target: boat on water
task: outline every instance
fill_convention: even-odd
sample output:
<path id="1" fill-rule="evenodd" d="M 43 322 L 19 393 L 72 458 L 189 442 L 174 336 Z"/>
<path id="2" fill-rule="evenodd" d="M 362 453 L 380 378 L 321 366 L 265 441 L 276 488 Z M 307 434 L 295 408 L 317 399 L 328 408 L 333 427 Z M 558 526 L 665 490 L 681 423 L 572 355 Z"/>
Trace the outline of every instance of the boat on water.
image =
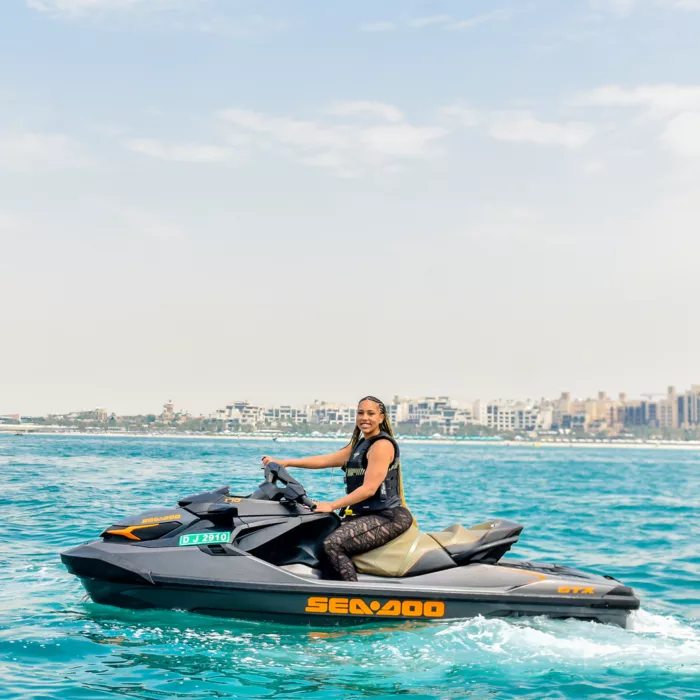
<path id="1" fill-rule="evenodd" d="M 322 542 L 341 522 L 336 513 L 317 513 L 302 484 L 279 465 L 271 462 L 265 468 L 265 480 L 248 496 L 233 496 L 227 486 L 182 498 L 175 507 L 154 509 L 121 520 L 106 528 L 97 539 L 61 553 L 62 562 L 79 579 L 94 602 L 122 607 L 181 609 L 210 615 L 318 625 L 343 625 L 390 619 L 437 620 L 466 618 L 475 616 L 500 617 L 544 615 L 553 618 L 573 618 L 625 626 L 629 615 L 641 605 L 633 590 L 610 575 L 599 575 L 556 564 L 501 559 L 518 540 L 524 526 L 504 519 L 488 521 L 466 528 L 456 523 L 439 532 L 424 533 L 415 526 L 388 544 L 353 558 L 360 575 L 357 583 L 334 580 L 323 566 Z"/>

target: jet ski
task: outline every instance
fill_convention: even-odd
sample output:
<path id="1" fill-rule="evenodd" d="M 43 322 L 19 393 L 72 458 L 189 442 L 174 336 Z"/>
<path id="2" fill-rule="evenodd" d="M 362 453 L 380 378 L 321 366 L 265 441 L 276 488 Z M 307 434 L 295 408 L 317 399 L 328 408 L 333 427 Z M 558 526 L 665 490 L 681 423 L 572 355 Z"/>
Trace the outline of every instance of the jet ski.
<path id="1" fill-rule="evenodd" d="M 186 610 L 209 615 L 326 626 L 394 620 L 444 620 L 481 616 L 493 617 L 538 616 L 591 620 L 625 627 L 630 612 L 639 608 L 640 602 L 633 590 L 613 577 L 590 574 L 562 565 L 501 559 L 518 540 L 524 526 L 504 519 L 488 521 L 466 528 L 456 523 L 439 532 L 422 533 L 416 525 L 388 544 L 353 558 L 359 573 L 359 582 L 338 581 L 324 566 L 322 542 L 342 522 L 336 513 L 317 513 L 302 484 L 276 463 L 266 465 L 264 482 L 249 496 L 232 496 L 228 486 L 182 498 L 175 507 L 150 510 L 116 522 L 101 533 L 100 538 L 62 552 L 61 559 L 71 573 L 78 576 L 93 602 L 132 609 L 157 608 Z"/>

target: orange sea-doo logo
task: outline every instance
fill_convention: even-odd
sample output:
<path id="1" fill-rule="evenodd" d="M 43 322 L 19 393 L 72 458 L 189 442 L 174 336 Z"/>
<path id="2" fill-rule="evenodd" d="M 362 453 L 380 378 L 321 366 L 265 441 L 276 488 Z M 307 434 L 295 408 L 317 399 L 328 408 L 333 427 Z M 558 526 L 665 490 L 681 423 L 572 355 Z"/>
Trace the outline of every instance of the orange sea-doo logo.
<path id="1" fill-rule="evenodd" d="M 356 615 L 396 617 L 418 617 L 439 618 L 445 615 L 445 603 L 440 601 L 392 600 L 382 603 L 376 600 L 367 601 L 361 598 L 319 597 L 309 597 L 305 611 L 312 613 L 327 613 L 337 615 Z"/>
<path id="2" fill-rule="evenodd" d="M 158 516 L 142 519 L 142 524 L 151 523 L 155 523 L 164 522 L 168 521 L 181 519 L 181 514 L 167 514 L 169 515 Z"/>

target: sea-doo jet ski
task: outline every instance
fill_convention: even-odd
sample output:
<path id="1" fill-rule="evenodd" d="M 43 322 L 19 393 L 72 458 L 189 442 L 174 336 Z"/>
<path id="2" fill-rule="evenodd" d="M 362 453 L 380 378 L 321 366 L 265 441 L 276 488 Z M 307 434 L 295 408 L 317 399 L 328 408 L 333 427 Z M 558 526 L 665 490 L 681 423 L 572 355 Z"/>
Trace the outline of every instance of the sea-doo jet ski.
<path id="1" fill-rule="evenodd" d="M 415 525 L 388 544 L 353 558 L 359 573 L 359 582 L 337 581 L 324 569 L 322 542 L 341 522 L 336 513 L 317 513 L 303 486 L 278 464 L 268 463 L 263 483 L 250 496 L 233 496 L 227 486 L 181 499 L 176 507 L 151 510 L 121 520 L 104 530 L 99 538 L 60 554 L 69 571 L 79 577 L 94 602 L 122 607 L 181 609 L 212 615 L 322 625 L 353 624 L 396 619 L 455 619 L 480 615 L 496 617 L 543 615 L 554 618 L 575 618 L 625 626 L 628 615 L 641 604 L 631 589 L 612 577 L 591 574 L 561 565 L 500 559 L 517 541 L 524 526 L 507 520 L 493 520 L 466 528 L 456 523 L 439 532 L 423 533 Z"/>

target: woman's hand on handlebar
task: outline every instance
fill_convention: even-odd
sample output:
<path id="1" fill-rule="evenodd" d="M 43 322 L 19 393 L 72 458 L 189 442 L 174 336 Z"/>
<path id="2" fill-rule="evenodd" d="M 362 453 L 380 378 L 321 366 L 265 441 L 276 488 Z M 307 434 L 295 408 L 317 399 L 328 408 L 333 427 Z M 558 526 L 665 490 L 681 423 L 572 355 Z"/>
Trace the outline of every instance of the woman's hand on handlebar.
<path id="1" fill-rule="evenodd" d="M 271 462 L 276 463 L 283 467 L 289 466 L 289 460 L 284 460 L 265 455 L 262 458 L 263 465 L 266 466 Z"/>
<path id="2" fill-rule="evenodd" d="M 326 502 L 315 502 L 315 508 L 314 512 L 319 513 L 330 513 L 334 512 L 335 508 L 334 508 L 332 503 Z"/>

